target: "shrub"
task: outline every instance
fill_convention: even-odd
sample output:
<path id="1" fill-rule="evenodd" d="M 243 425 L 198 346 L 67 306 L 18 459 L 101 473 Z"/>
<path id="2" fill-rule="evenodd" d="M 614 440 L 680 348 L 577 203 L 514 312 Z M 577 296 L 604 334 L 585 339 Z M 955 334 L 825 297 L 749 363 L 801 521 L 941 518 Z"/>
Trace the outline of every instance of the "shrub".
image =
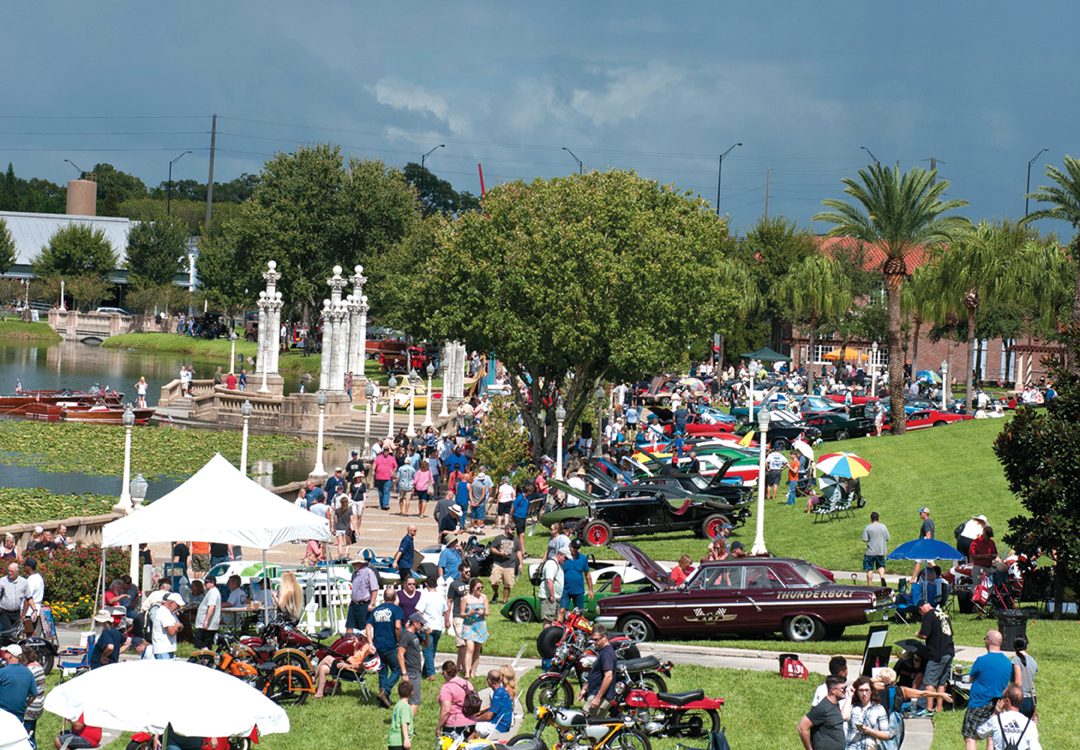
<path id="1" fill-rule="evenodd" d="M 92 599 L 98 585 L 100 571 L 102 548 L 95 546 L 77 548 L 73 550 L 58 550 L 53 552 L 51 557 L 43 555 L 38 561 L 38 565 L 45 582 L 45 599 L 52 602 L 75 603 L 88 594 Z M 129 556 L 118 550 L 110 550 L 107 556 L 106 585 L 129 571 Z"/>

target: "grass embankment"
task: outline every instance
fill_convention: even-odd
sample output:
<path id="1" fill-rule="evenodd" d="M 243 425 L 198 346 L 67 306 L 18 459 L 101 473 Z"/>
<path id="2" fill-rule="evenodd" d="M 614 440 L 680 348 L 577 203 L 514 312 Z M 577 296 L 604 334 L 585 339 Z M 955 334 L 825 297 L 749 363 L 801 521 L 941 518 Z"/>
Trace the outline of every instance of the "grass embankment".
<path id="1" fill-rule="evenodd" d="M 116 501 L 116 497 L 86 493 L 69 495 L 52 493 L 38 488 L 0 488 L 0 526 L 23 523 L 32 523 L 78 516 L 90 516 L 108 513 Z"/>
<path id="2" fill-rule="evenodd" d="M 0 462 L 32 465 L 43 471 L 70 472 L 104 475 L 118 475 L 122 472 L 124 449 L 124 430 L 121 426 L 0 420 Z M 186 478 L 203 466 L 216 453 L 220 453 L 231 462 L 238 463 L 242 437 L 239 431 L 188 430 L 171 428 L 141 427 L 133 431 L 133 468 L 148 478 L 166 476 Z M 249 438 L 249 463 L 259 460 L 281 460 L 294 457 L 306 443 L 295 438 L 278 435 L 253 434 Z"/>
<path id="3" fill-rule="evenodd" d="M 783 485 L 779 497 L 766 503 L 765 540 L 772 555 L 805 558 L 832 570 L 861 571 L 864 548 L 861 535 L 872 511 L 878 511 L 891 536 L 890 548 L 916 537 L 921 523 L 917 510 L 924 506 L 930 507 L 938 538 L 952 545 L 954 527 L 975 514 L 985 514 L 994 528 L 1001 547 L 1008 520 L 1022 511 L 1019 502 L 1010 494 L 991 445 L 1002 427 L 1002 420 L 975 420 L 895 436 L 871 437 L 816 445 L 816 455 L 839 451 L 852 452 L 872 462 L 872 474 L 861 482 L 867 506 L 848 517 L 825 521 L 807 512 L 804 497 L 794 506 L 786 506 Z M 706 543 L 686 532 L 637 537 L 633 542 L 658 560 L 675 561 L 685 552 L 696 560 L 705 555 Z M 742 540 L 748 549 L 754 537 L 755 520 L 753 514 L 745 527 L 736 530 L 732 538 Z M 529 554 L 541 555 L 547 539 L 539 528 L 536 536 L 526 541 Z M 890 560 L 887 570 L 896 573 L 911 572 L 911 563 Z M 586 551 L 600 558 L 615 559 L 619 556 L 607 548 L 590 548 Z M 756 514 L 756 499 L 751 506 Z"/>
<path id="4" fill-rule="evenodd" d="M 2 319 L 0 323 L 0 341 L 6 342 L 35 343 L 53 344 L 62 341 L 62 337 L 45 322 L 28 322 L 12 319 Z"/>

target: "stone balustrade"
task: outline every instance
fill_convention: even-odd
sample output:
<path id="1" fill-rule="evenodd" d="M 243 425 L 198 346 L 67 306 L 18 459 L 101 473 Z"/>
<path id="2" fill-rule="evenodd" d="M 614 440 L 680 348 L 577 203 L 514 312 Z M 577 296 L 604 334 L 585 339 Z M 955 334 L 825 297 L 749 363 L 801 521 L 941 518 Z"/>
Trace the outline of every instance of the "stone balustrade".
<path id="1" fill-rule="evenodd" d="M 161 387 L 158 403 L 159 406 L 169 406 L 186 397 L 181 394 L 181 381 L 178 379 L 174 379 Z M 191 381 L 191 394 L 193 397 L 211 394 L 214 392 L 215 386 L 212 379 L 197 379 Z"/>
<path id="2" fill-rule="evenodd" d="M 143 323 L 135 316 L 112 313 L 81 312 L 77 310 L 61 310 L 53 307 L 48 314 L 48 324 L 66 340 L 73 340 L 77 341 L 92 340 L 102 341 L 112 336 L 137 330 Z"/>
<path id="3" fill-rule="evenodd" d="M 106 524 L 123 517 L 124 513 L 113 513 L 82 517 L 72 517 L 64 519 L 12 525 L 0 528 L 0 536 L 7 533 L 15 535 L 17 549 L 25 549 L 30 542 L 33 530 L 37 526 L 41 526 L 44 530 L 56 532 L 60 525 L 66 525 L 68 540 L 82 546 L 89 545 L 100 545 L 102 541 L 102 529 Z"/>

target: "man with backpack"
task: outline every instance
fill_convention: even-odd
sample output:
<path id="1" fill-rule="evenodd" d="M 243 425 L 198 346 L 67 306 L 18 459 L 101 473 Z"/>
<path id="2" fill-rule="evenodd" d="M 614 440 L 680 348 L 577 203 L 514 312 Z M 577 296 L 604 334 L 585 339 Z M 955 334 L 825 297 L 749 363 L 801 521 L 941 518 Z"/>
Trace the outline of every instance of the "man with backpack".
<path id="1" fill-rule="evenodd" d="M 979 739 L 990 737 L 995 750 L 1041 750 L 1042 746 L 1039 741 L 1037 725 L 1031 723 L 1031 719 L 1020 713 L 1018 708 L 1023 699 L 1022 691 L 1017 685 L 1010 685 L 1004 692 L 1003 697 L 998 701 L 995 714 L 976 729 Z"/>

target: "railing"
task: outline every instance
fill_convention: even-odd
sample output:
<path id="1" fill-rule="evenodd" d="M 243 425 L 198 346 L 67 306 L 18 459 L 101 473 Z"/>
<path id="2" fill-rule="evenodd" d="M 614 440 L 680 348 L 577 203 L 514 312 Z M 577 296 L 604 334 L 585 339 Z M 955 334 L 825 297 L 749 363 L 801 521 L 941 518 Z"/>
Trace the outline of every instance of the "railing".
<path id="1" fill-rule="evenodd" d="M 66 339 L 75 340 L 86 338 L 105 338 L 134 330 L 138 323 L 136 317 L 110 313 L 80 312 L 76 310 L 61 310 L 54 308 L 48 312 L 48 324 Z"/>
<path id="2" fill-rule="evenodd" d="M 175 379 L 161 387 L 158 405 L 163 406 L 167 406 L 185 397 L 181 391 L 181 380 Z M 212 394 L 215 387 L 212 379 L 191 380 L 191 395 L 194 396 Z"/>
<path id="3" fill-rule="evenodd" d="M 243 420 L 240 410 L 244 401 L 250 401 L 253 407 L 250 424 L 259 427 L 277 427 L 280 423 L 283 405 L 282 397 L 266 394 L 261 394 L 249 387 L 247 391 L 231 390 L 221 385 L 211 387 L 209 392 L 197 395 L 193 398 L 190 416 L 195 419 L 216 419 L 218 424 L 241 427 Z"/>
<path id="4" fill-rule="evenodd" d="M 103 526 L 124 516 L 121 512 L 108 514 L 83 517 L 72 517 L 64 519 L 12 525 L 0 528 L 0 536 L 8 532 L 15 536 L 17 549 L 24 549 L 28 546 L 35 527 L 40 526 L 43 530 L 55 532 L 61 524 L 67 527 L 69 541 L 82 545 L 100 545 L 102 540 L 102 530 Z"/>

